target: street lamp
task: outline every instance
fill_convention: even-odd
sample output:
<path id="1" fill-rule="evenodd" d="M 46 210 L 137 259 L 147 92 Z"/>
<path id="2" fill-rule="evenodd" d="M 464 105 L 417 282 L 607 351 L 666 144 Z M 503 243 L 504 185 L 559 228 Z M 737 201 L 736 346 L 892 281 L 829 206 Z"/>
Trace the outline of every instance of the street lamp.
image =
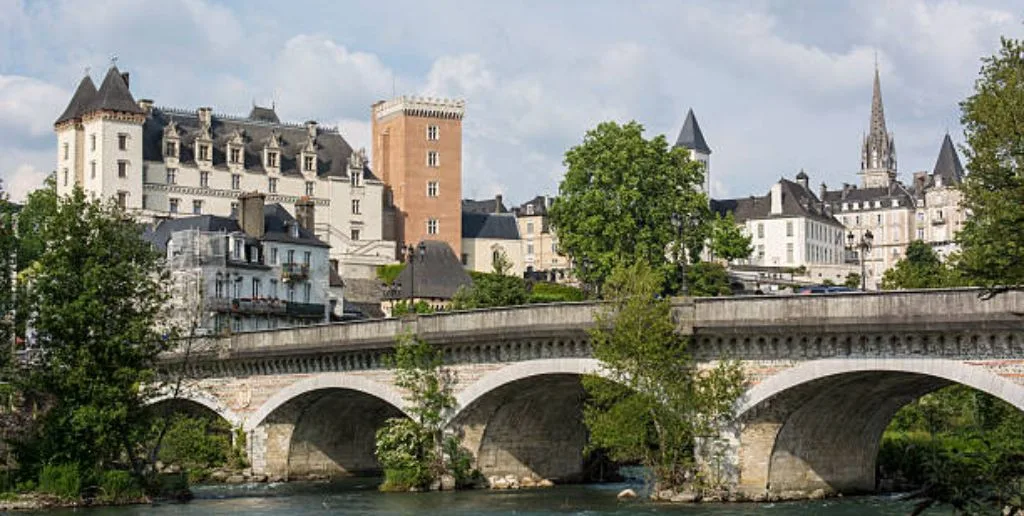
<path id="1" fill-rule="evenodd" d="M 415 303 L 415 264 L 418 257 L 418 261 L 422 261 L 425 257 L 426 247 L 425 243 L 421 241 L 418 246 L 408 245 L 405 251 L 405 258 L 410 267 L 410 309 L 412 308 L 412 304 Z"/>
<path id="2" fill-rule="evenodd" d="M 855 236 L 852 231 L 847 234 L 847 249 L 853 251 L 857 251 L 860 263 L 861 274 L 861 290 L 866 290 L 865 255 L 872 249 L 873 241 L 873 235 L 870 230 L 866 230 L 861 237 L 859 241 L 855 241 Z"/>
<path id="3" fill-rule="evenodd" d="M 675 212 L 670 215 L 670 222 L 676 231 L 675 254 L 675 261 L 680 270 L 680 294 L 686 297 L 689 293 L 688 284 L 686 274 L 686 268 L 687 258 L 683 250 L 683 239 L 684 229 L 688 229 L 694 227 L 699 222 L 697 216 L 692 214 L 688 217 Z"/>

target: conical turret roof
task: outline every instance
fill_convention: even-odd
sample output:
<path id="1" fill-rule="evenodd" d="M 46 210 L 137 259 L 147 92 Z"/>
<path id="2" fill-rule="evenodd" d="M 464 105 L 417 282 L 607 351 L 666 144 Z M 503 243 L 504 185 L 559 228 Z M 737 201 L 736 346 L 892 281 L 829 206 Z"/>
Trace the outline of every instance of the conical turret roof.
<path id="1" fill-rule="evenodd" d="M 708 154 L 712 152 L 706 142 L 692 109 L 689 109 L 685 120 L 676 142 L 675 146 L 689 149 Z"/>
<path id="2" fill-rule="evenodd" d="M 127 84 L 116 66 L 111 66 L 103 82 L 86 111 L 105 110 L 132 113 L 143 113 L 130 92 Z"/>
<path id="3" fill-rule="evenodd" d="M 97 92 L 96 86 L 87 74 L 81 81 L 71 99 L 65 110 L 55 122 L 57 124 L 80 117 L 84 111 L 93 100 Z"/>
<path id="4" fill-rule="evenodd" d="M 961 183 L 964 174 L 962 166 L 949 134 L 947 133 L 944 138 L 933 172 L 934 176 L 941 176 L 944 184 L 957 184 Z"/>

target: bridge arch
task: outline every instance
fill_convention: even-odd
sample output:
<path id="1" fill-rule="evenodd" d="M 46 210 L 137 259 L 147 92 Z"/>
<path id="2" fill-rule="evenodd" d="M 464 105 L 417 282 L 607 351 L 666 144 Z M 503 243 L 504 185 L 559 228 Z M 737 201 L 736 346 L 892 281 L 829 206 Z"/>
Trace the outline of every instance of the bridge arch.
<path id="1" fill-rule="evenodd" d="M 771 376 L 749 390 L 738 403 L 739 443 L 738 457 L 741 489 L 750 492 L 810 491 L 816 489 L 837 492 L 865 492 L 874 490 L 877 454 L 882 435 L 895 413 L 906 404 L 934 390 L 957 383 L 985 392 L 1024 410 L 1024 387 L 981 366 L 948 359 L 926 358 L 857 359 L 813 360 Z"/>
<path id="2" fill-rule="evenodd" d="M 156 396 L 146 401 L 146 405 L 152 407 L 167 403 L 171 403 L 177 401 L 196 404 L 209 410 L 225 420 L 234 428 L 242 427 L 242 418 L 233 410 L 216 397 L 204 391 L 189 389 L 180 391 L 176 397 L 171 390 L 163 390 Z"/>
<path id="3" fill-rule="evenodd" d="M 376 381 L 347 373 L 323 373 L 296 382 L 281 389 L 263 404 L 247 419 L 244 427 L 249 433 L 253 452 L 251 457 L 254 470 L 284 478 L 331 477 L 378 473 L 380 468 L 374 453 L 376 431 L 390 418 L 407 416 L 404 400 L 396 389 Z"/>
<path id="4" fill-rule="evenodd" d="M 459 410 L 449 422 L 450 428 L 460 430 L 463 444 L 476 458 L 477 466 L 486 476 L 511 474 L 520 477 L 547 478 L 563 482 L 580 480 L 585 474 L 583 451 L 587 436 L 582 417 L 584 394 L 581 382 L 582 375 L 601 373 L 599 361 L 589 358 L 559 358 L 531 360 L 515 363 L 487 373 L 457 395 Z"/>

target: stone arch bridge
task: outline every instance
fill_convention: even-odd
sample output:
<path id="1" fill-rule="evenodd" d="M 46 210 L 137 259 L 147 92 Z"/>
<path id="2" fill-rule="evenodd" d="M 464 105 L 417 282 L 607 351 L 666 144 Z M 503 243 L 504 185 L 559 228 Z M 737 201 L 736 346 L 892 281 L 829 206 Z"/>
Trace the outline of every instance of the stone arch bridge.
<path id="1" fill-rule="evenodd" d="M 214 351 L 193 362 L 190 380 L 181 398 L 209 409 L 245 431 L 251 463 L 255 472 L 286 477 L 357 474 L 376 471 L 373 449 L 374 433 L 387 418 L 404 415 L 404 401 L 382 359 L 400 334 L 408 330 L 441 347 L 448 364 L 457 372 L 458 411 L 450 422 L 485 474 L 510 474 L 573 481 L 584 473 L 581 375 L 599 371 L 599 364 L 591 356 L 586 330 L 592 323 L 596 304 L 570 303 L 438 314 L 407 319 L 389 319 L 240 334 L 216 341 Z M 740 403 L 730 451 L 731 481 L 747 494 L 816 489 L 841 492 L 872 491 L 875 487 L 875 459 L 882 432 L 900 406 L 936 389 L 956 382 L 984 391 L 1024 410 L 1024 292 L 1007 292 L 985 300 L 976 289 L 839 294 L 835 295 L 677 299 L 673 309 L 681 333 L 693 336 L 692 350 L 700 361 L 710 364 L 724 357 L 740 359 L 750 386 Z"/>

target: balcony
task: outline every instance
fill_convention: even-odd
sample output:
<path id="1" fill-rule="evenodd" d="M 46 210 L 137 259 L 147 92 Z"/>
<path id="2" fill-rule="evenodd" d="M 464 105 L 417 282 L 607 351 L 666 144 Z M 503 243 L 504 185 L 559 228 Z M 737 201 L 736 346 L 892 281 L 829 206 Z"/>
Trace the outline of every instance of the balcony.
<path id="1" fill-rule="evenodd" d="M 309 264 L 299 263 L 283 263 L 281 266 L 281 279 L 287 283 L 307 280 L 309 276 Z"/>
<path id="2" fill-rule="evenodd" d="M 941 217 L 932 218 L 930 223 L 934 226 L 944 225 L 947 223 L 947 219 L 944 219 L 946 218 L 939 216 Z"/>
<path id="3" fill-rule="evenodd" d="M 325 316 L 326 308 L 324 304 L 286 302 L 286 314 L 292 317 L 318 319 L 322 320 Z"/>
<path id="4" fill-rule="evenodd" d="M 286 314 L 286 303 L 278 300 L 264 299 L 232 298 L 211 298 L 207 300 L 207 307 L 213 311 L 223 313 L 248 314 Z"/>

